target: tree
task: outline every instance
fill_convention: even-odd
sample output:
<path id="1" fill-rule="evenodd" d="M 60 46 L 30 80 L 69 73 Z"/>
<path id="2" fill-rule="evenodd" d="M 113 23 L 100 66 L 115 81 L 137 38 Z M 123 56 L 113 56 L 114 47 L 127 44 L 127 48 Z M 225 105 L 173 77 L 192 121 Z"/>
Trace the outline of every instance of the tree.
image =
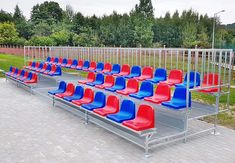
<path id="1" fill-rule="evenodd" d="M 44 22 L 40 22 L 42 23 L 37 24 L 34 29 L 33 32 L 35 37 L 36 36 L 48 36 L 52 34 L 53 33 L 52 30 L 51 26 Z"/>
<path id="2" fill-rule="evenodd" d="M 9 45 L 16 44 L 17 40 L 19 39 L 18 34 L 16 30 L 15 25 L 13 23 L 3 22 L 5 23 L 0 23 L 0 44 L 5 44 Z"/>
<path id="3" fill-rule="evenodd" d="M 13 18 L 14 22 L 19 23 L 17 22 L 25 21 L 25 18 L 22 13 L 18 5 L 16 5 L 15 10 L 13 16 Z"/>
<path id="4" fill-rule="evenodd" d="M 49 24 L 53 24 L 53 23 L 61 21 L 63 17 L 63 10 L 62 10 L 57 2 L 49 1 L 51 2 L 46 1 L 45 2 L 39 5 L 40 4 L 35 5 L 32 10 L 31 13 L 31 21 L 36 24 L 40 23 L 41 22 L 47 22 Z"/>
<path id="5" fill-rule="evenodd" d="M 6 12 L 2 10 L 0 10 L 0 23 L 3 22 L 13 22 L 13 18 L 11 14 Z"/>
<path id="6" fill-rule="evenodd" d="M 53 33 L 50 37 L 51 38 L 52 38 L 55 45 L 58 46 L 65 46 L 69 45 L 70 32 L 66 31 L 63 30 L 63 31 Z"/>
<path id="7" fill-rule="evenodd" d="M 197 31 L 196 26 L 192 23 L 187 23 L 183 29 L 182 33 L 183 41 L 183 46 L 187 48 L 191 48 L 195 46 L 197 44 L 196 41 L 197 37 L 196 34 L 197 36 Z"/>
<path id="8" fill-rule="evenodd" d="M 139 4 L 138 5 L 136 4 L 135 8 L 135 12 L 138 13 L 142 14 L 145 18 L 154 18 L 154 11 L 151 0 L 140 0 Z"/>
<path id="9" fill-rule="evenodd" d="M 86 24 L 84 16 L 79 12 L 78 13 L 77 12 L 73 18 L 73 22 L 72 20 L 73 26 L 73 31 L 78 34 L 82 31 L 81 30 L 85 25 Z"/>

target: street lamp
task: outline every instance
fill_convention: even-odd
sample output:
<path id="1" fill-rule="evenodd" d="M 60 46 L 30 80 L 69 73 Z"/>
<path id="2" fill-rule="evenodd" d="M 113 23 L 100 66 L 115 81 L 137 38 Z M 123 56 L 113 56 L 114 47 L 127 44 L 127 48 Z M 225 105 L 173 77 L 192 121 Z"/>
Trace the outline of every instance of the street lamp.
<path id="1" fill-rule="evenodd" d="M 213 30 L 212 43 L 212 49 L 214 49 L 215 39 L 215 30 L 216 18 L 219 13 L 225 12 L 225 10 L 222 10 L 216 13 L 214 13 L 213 22 Z"/>

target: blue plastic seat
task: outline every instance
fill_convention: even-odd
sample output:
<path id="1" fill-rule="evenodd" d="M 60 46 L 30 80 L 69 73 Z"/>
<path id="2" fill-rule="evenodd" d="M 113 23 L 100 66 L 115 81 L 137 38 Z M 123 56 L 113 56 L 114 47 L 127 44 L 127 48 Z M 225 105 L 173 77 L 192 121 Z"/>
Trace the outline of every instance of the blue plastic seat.
<path id="1" fill-rule="evenodd" d="M 71 102 L 73 100 L 78 100 L 82 98 L 83 97 L 83 93 L 84 91 L 83 87 L 79 86 L 76 86 L 75 92 L 74 92 L 73 96 L 66 96 L 63 98 L 67 101 Z"/>
<path id="2" fill-rule="evenodd" d="M 70 68 L 75 69 L 76 68 L 78 64 L 78 60 L 74 59 Z"/>
<path id="3" fill-rule="evenodd" d="M 104 89 L 112 92 L 116 92 L 114 91 L 119 90 L 125 89 L 126 82 L 124 78 L 122 77 L 117 77 L 115 82 L 114 86 L 113 86 L 109 88 L 106 88 Z"/>
<path id="4" fill-rule="evenodd" d="M 94 82 L 89 82 L 85 84 L 91 86 L 99 85 L 104 83 L 104 75 L 102 74 L 98 74 L 97 73 L 96 78 Z"/>
<path id="5" fill-rule="evenodd" d="M 11 66 L 10 65 L 9 71 L 4 74 L 6 75 L 10 75 L 13 71 L 13 67 Z"/>
<path id="6" fill-rule="evenodd" d="M 62 70 L 60 66 L 58 66 L 57 65 L 56 70 L 54 73 L 50 73 L 47 75 L 54 76 L 61 76 L 62 74 Z"/>
<path id="7" fill-rule="evenodd" d="M 154 77 L 151 79 L 147 79 L 147 81 L 149 81 L 153 83 L 159 83 L 161 81 L 165 81 L 167 77 L 167 74 L 166 69 L 162 68 L 157 68 L 155 71 Z"/>
<path id="8" fill-rule="evenodd" d="M 43 67 L 44 63 L 42 61 L 39 65 L 39 67 L 34 70 L 36 71 L 40 71 Z"/>
<path id="9" fill-rule="evenodd" d="M 131 69 L 131 73 L 128 75 L 124 77 L 129 79 L 131 78 L 136 77 L 137 77 L 141 75 L 141 67 L 139 66 L 133 66 Z"/>
<path id="10" fill-rule="evenodd" d="M 195 82 L 195 86 L 200 86 L 200 74 L 201 73 L 192 71 L 190 72 L 189 81 L 190 81 L 189 84 L 189 88 L 193 88 L 194 86 L 194 80 Z M 184 82 L 181 84 L 177 84 L 174 86 L 179 87 L 186 87 L 187 85 L 187 72 L 184 78 Z"/>
<path id="11" fill-rule="evenodd" d="M 51 57 L 47 57 L 47 58 L 46 62 L 50 62 L 51 61 Z"/>
<path id="12" fill-rule="evenodd" d="M 64 58 L 62 62 L 61 66 L 64 67 L 67 65 L 68 60 L 65 58 Z"/>
<path id="13" fill-rule="evenodd" d="M 57 90 L 54 90 L 48 91 L 48 93 L 53 95 L 61 93 L 64 93 L 66 89 L 66 84 L 67 86 L 66 82 L 62 81 L 61 81 Z"/>
<path id="14" fill-rule="evenodd" d="M 26 71 L 22 70 L 19 77 L 17 78 L 21 78 L 24 77 L 25 72 Z"/>
<path id="15" fill-rule="evenodd" d="M 107 72 L 104 74 L 111 75 L 120 73 L 120 69 L 121 69 L 119 64 L 114 64 L 112 68 L 112 71 L 111 72 Z"/>
<path id="16" fill-rule="evenodd" d="M 129 96 L 139 99 L 144 99 L 142 98 L 153 96 L 153 84 L 151 82 L 145 81 L 143 83 L 142 81 L 140 88 L 139 92 L 138 92 L 134 94 L 130 94 Z"/>
<path id="17" fill-rule="evenodd" d="M 32 65 L 27 69 L 31 69 L 35 68 L 36 64 L 36 62 L 32 62 Z"/>
<path id="18" fill-rule="evenodd" d="M 59 58 L 57 57 L 55 58 L 53 63 L 56 64 L 59 62 Z"/>
<path id="19" fill-rule="evenodd" d="M 162 105 L 175 109 L 179 109 L 186 108 L 186 97 L 187 89 L 184 87 L 176 87 L 176 89 L 175 89 L 173 97 L 171 101 L 163 102 Z M 191 92 L 189 92 L 188 106 L 191 107 Z"/>
<path id="20" fill-rule="evenodd" d="M 103 62 L 99 62 L 98 64 L 97 62 L 97 66 L 96 69 L 93 71 L 97 72 L 101 72 L 104 68 L 104 63 Z"/>
<path id="21" fill-rule="evenodd" d="M 90 65 L 89 61 L 84 61 L 83 67 L 79 70 L 84 69 L 88 69 Z"/>
<path id="22" fill-rule="evenodd" d="M 33 74 L 34 73 L 30 72 L 28 73 L 28 77 L 24 80 L 23 81 L 31 80 L 33 76 Z"/>
<path id="23" fill-rule="evenodd" d="M 119 123 L 122 123 L 123 121 L 130 120 L 135 118 L 135 105 L 133 101 L 129 100 L 123 100 L 122 104 L 121 105 L 120 111 L 118 113 L 114 114 L 109 114 L 107 117 L 107 118 Z"/>
<path id="24" fill-rule="evenodd" d="M 19 71 L 18 67 L 17 69 L 16 67 L 15 71 L 11 76 L 13 77 L 17 75 Z"/>
<path id="25" fill-rule="evenodd" d="M 51 67 L 52 68 L 50 64 L 48 64 L 46 69 L 47 70 L 42 73 L 47 74 L 51 71 Z"/>
<path id="26" fill-rule="evenodd" d="M 83 104 L 82 107 L 88 110 L 91 110 L 104 107 L 105 106 L 106 98 L 105 94 L 102 92 L 98 92 L 95 94 L 94 101 L 92 103 L 88 104 Z"/>

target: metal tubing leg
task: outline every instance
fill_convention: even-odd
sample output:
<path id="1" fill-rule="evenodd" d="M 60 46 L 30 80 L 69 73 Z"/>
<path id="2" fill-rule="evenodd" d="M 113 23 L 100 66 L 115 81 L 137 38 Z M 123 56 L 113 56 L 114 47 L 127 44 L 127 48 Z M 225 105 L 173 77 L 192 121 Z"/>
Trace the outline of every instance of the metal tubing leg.
<path id="1" fill-rule="evenodd" d="M 149 152 L 149 148 L 150 150 L 149 146 L 149 142 L 153 134 L 148 134 L 147 136 L 146 134 L 145 141 L 145 158 L 147 158 L 151 157 L 151 154 Z"/>
<path id="2" fill-rule="evenodd" d="M 217 131 L 218 118 L 218 115 L 216 115 L 218 114 L 214 115 L 214 129 L 211 134 L 215 135 L 216 136 L 221 134 Z"/>
<path id="3" fill-rule="evenodd" d="M 89 120 L 88 116 L 88 112 L 86 110 L 85 113 L 85 124 L 87 125 Z"/>
<path id="4" fill-rule="evenodd" d="M 55 107 L 55 99 L 53 95 L 53 107 Z"/>

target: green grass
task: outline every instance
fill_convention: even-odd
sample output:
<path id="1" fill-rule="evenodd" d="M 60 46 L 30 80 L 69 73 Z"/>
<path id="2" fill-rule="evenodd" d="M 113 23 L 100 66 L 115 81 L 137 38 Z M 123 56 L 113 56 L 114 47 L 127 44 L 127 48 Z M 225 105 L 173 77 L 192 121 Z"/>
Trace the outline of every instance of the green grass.
<path id="1" fill-rule="evenodd" d="M 22 68 L 24 65 L 24 58 L 20 56 L 11 55 L 7 54 L 0 54 L 0 69 L 5 70 L 3 71 L 8 71 L 10 66 L 19 67 L 17 68 Z M 0 77 L 3 77 L 3 74 L 0 74 Z"/>

